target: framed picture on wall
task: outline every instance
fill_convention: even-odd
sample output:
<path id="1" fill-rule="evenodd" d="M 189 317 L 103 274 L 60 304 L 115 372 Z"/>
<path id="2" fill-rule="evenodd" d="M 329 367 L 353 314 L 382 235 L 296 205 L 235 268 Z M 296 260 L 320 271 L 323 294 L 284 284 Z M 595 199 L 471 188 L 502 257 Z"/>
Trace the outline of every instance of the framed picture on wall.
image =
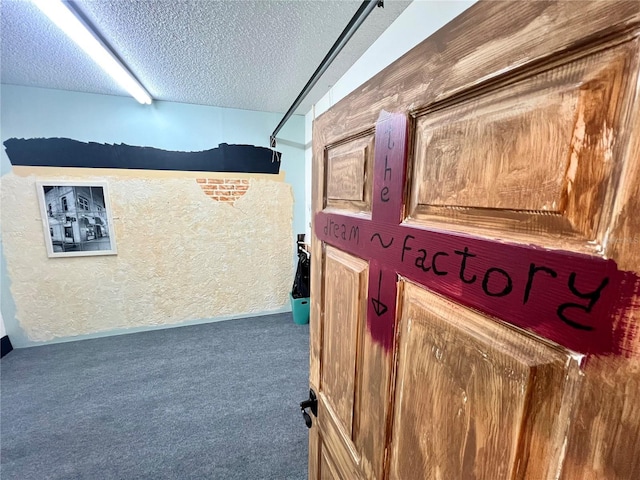
<path id="1" fill-rule="evenodd" d="M 117 253 L 107 182 L 75 182 L 45 181 L 36 183 L 43 225 L 46 246 L 49 257 L 59 257 L 105 255 L 112 255 Z"/>

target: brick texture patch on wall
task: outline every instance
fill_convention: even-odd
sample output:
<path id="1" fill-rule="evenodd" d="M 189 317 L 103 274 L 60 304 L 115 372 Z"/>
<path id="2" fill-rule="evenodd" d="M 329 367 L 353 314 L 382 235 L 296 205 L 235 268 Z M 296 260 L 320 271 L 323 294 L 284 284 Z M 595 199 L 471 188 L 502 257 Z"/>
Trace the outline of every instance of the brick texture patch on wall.
<path id="1" fill-rule="evenodd" d="M 243 195 L 246 193 L 249 188 L 249 180 L 241 179 L 210 179 L 198 178 L 196 180 L 206 195 L 214 200 L 222 202 L 230 203 L 231 205 Z"/>

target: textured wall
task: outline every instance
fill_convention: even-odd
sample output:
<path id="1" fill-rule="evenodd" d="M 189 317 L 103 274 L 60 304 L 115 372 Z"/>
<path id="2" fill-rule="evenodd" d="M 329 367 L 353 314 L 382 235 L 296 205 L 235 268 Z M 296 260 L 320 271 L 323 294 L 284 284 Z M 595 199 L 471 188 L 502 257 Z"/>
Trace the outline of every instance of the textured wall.
<path id="1" fill-rule="evenodd" d="M 291 186 L 282 181 L 246 176 L 238 184 L 249 187 L 232 202 L 212 201 L 195 177 L 173 177 L 166 174 L 136 176 L 130 171 L 113 171 L 107 176 L 90 176 L 90 170 L 74 170 L 74 176 L 44 176 L 8 174 L 1 178 L 2 206 L 2 236 L 18 322 L 31 341 L 43 341 L 116 329 L 178 323 L 183 321 L 274 310 L 286 306 L 294 272 L 292 216 L 293 202 Z M 35 184 L 36 180 L 107 180 L 110 190 L 118 253 L 114 256 L 47 258 Z"/>

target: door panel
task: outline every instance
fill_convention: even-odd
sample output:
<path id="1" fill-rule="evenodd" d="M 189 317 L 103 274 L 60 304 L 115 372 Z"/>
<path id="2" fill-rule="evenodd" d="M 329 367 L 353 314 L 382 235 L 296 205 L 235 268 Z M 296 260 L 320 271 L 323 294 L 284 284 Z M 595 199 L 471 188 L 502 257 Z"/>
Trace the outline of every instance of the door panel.
<path id="1" fill-rule="evenodd" d="M 601 243 L 598 228 L 613 173 L 620 168 L 613 151 L 617 148 L 612 132 L 619 130 L 623 107 L 634 93 L 633 76 L 627 75 L 638 54 L 638 40 L 632 40 L 602 51 L 602 45 L 566 57 L 521 74 L 522 78 L 510 79 L 474 94 L 450 98 L 416 114 L 414 159 L 416 172 L 411 181 L 409 216 L 427 223 L 447 223 L 449 228 L 480 233 L 509 232 L 514 239 L 528 240 L 532 235 L 549 234 L 544 240 L 546 245 L 570 246 L 576 250 L 594 250 L 593 239 Z"/>
<path id="2" fill-rule="evenodd" d="M 369 263 L 328 245 L 325 252 L 324 321 L 322 347 L 322 365 L 320 401 L 325 408 L 320 408 L 319 421 L 332 445 L 342 444 L 346 447 L 337 452 L 336 469 L 343 472 L 348 479 L 352 475 L 360 475 L 364 478 L 381 478 L 383 469 L 384 429 L 388 413 L 388 395 L 391 363 L 389 358 L 367 333 L 365 325 Z"/>
<path id="3" fill-rule="evenodd" d="M 336 420 L 346 435 L 351 439 L 353 430 L 354 390 L 356 371 L 356 356 L 359 327 L 362 322 L 366 305 L 367 263 L 329 246 L 326 251 L 325 300 L 324 335 L 322 361 L 323 366 L 321 382 L 322 391 L 336 416 Z"/>
<path id="4" fill-rule="evenodd" d="M 332 462 L 328 457 L 326 451 L 323 451 L 321 457 L 320 480 L 338 480 L 341 478 L 336 471 L 335 467 Z"/>
<path id="5" fill-rule="evenodd" d="M 321 441 L 322 439 L 321 448 L 322 454 L 328 456 L 330 459 L 338 478 L 355 480 L 365 478 L 361 473 L 359 468 L 360 460 L 360 456 L 349 433 L 345 431 L 345 427 L 340 421 L 330 402 L 325 395 L 321 393 L 318 398 L 318 414 L 317 421 L 319 430 L 322 432 Z"/>
<path id="6" fill-rule="evenodd" d="M 568 353 L 540 342 L 536 339 L 457 305 L 409 282 L 401 289 L 400 326 L 396 398 L 391 446 L 391 479 L 432 478 L 455 479 L 478 478 L 494 479 L 533 478 L 554 478 L 560 466 L 562 441 L 567 430 L 569 409 L 579 378 L 578 362 Z"/>
<path id="7" fill-rule="evenodd" d="M 640 479 L 640 327 L 640 137 L 640 2 L 480 2 L 314 121 L 312 277 L 310 383 L 319 395 L 318 416 L 310 432 L 309 478 L 372 479 Z M 513 264 L 528 275 L 513 281 L 507 270 Z M 581 342 L 586 330 L 608 344 Z M 568 309 L 585 321 L 566 322 Z M 537 303 L 527 302 L 535 282 Z M 389 185 L 405 177 L 404 190 Z M 464 267 L 468 255 L 476 267 Z"/>
<path id="8" fill-rule="evenodd" d="M 353 211 L 371 211 L 373 154 L 374 150 L 374 136 L 372 132 L 366 132 L 347 142 L 328 148 L 326 154 L 327 169 L 326 182 L 326 203 L 328 207 Z"/>

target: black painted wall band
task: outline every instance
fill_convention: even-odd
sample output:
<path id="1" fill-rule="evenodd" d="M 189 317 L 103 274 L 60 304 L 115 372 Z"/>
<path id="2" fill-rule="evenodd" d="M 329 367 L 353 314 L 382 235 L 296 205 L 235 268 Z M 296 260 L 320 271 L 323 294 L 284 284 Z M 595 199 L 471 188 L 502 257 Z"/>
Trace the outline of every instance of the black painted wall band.
<path id="1" fill-rule="evenodd" d="M 279 174 L 282 153 L 267 148 L 250 145 L 230 145 L 223 143 L 216 148 L 198 152 L 169 151 L 150 147 L 131 146 L 124 144 L 103 144 L 92 142 L 87 143 L 65 138 L 40 138 L 24 139 L 10 138 L 3 143 L 12 166 L 38 166 L 61 167 L 130 169 L 247 173 Z"/>

